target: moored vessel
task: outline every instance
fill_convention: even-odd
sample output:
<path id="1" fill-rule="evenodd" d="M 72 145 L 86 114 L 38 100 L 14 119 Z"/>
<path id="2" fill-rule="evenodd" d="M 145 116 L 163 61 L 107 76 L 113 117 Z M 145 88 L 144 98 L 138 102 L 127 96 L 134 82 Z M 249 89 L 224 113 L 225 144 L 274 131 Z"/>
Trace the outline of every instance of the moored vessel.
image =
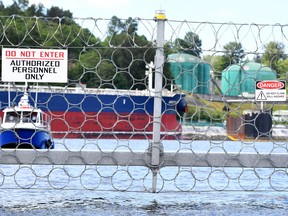
<path id="1" fill-rule="evenodd" d="M 1 124 L 0 131 L 0 148 L 21 148 L 50 149 L 54 149 L 54 143 L 53 138 L 50 132 L 50 124 L 49 116 L 40 109 L 35 106 L 31 106 L 29 102 L 29 98 L 27 90 L 22 95 L 19 101 L 17 106 L 11 106 L 9 102 L 7 107 L 3 111 Z M 10 99 L 10 92 L 5 92 Z"/>
<path id="2" fill-rule="evenodd" d="M 29 91 L 29 96 L 32 106 L 37 100 L 37 107 L 47 114 L 51 117 L 51 132 L 54 138 L 116 138 L 144 138 L 152 136 L 153 127 L 154 95 L 152 90 L 130 90 L 86 88 L 84 86 L 72 87 L 32 86 Z M 181 116 L 186 110 L 185 94 L 171 92 L 165 89 L 162 93 L 161 122 L 161 136 L 165 139 L 172 139 L 181 135 L 182 128 L 179 120 Z M 16 103 L 22 97 L 21 90 L 24 86 L 14 85 L 10 92 L 11 100 Z M 8 87 L 4 84 L 0 86 L 1 110 L 6 107 L 9 100 L 7 96 Z"/>

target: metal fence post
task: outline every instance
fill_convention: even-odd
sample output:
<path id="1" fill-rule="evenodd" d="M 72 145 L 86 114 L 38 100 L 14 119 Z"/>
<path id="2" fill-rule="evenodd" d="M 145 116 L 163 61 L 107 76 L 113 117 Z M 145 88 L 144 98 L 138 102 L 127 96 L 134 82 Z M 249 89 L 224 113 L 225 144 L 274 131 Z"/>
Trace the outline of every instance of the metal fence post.
<path id="1" fill-rule="evenodd" d="M 153 174 L 152 187 L 152 191 L 156 193 L 157 179 L 157 174 L 159 169 L 160 161 L 160 156 L 162 147 L 161 140 L 161 124 L 162 102 L 162 82 L 163 76 L 164 54 L 164 35 L 165 21 L 166 19 L 164 11 L 156 11 L 156 14 L 154 18 L 157 23 L 157 33 L 156 44 L 155 67 L 155 71 L 154 88 L 155 86 L 154 95 L 154 102 L 153 125 L 153 139 L 151 151 L 151 166 L 155 168 L 152 170 Z"/>

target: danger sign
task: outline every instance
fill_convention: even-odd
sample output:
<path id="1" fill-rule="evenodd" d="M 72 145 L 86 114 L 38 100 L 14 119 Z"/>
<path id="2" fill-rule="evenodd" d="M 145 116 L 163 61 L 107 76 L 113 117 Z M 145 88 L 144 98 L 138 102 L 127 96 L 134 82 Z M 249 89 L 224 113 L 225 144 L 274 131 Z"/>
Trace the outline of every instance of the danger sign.
<path id="1" fill-rule="evenodd" d="M 2 81 L 7 82 L 42 82 L 63 83 L 67 82 L 67 50 L 43 49 L 28 49 L 6 48 L 2 48 Z"/>
<path id="2" fill-rule="evenodd" d="M 255 98 L 256 101 L 286 101 L 286 82 L 284 81 L 270 80 L 267 80 L 263 81 L 256 81 Z"/>

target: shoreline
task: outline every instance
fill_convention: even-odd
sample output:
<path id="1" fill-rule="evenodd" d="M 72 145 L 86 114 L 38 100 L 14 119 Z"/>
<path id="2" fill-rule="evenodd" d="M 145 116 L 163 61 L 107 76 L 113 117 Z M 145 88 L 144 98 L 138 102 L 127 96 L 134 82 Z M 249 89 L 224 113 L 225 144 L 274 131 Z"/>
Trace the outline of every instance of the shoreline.
<path id="1" fill-rule="evenodd" d="M 182 138 L 185 140 L 217 140 L 222 141 L 226 140 L 231 141 L 247 141 L 245 140 L 254 141 L 259 141 L 263 142 L 272 141 L 284 141 L 284 142 L 288 141 L 288 129 L 286 126 L 274 127 L 272 129 L 271 137 L 254 137 L 256 138 L 251 137 L 242 139 L 240 138 L 238 139 L 228 135 L 226 130 L 224 127 L 214 126 L 188 126 L 182 125 Z"/>

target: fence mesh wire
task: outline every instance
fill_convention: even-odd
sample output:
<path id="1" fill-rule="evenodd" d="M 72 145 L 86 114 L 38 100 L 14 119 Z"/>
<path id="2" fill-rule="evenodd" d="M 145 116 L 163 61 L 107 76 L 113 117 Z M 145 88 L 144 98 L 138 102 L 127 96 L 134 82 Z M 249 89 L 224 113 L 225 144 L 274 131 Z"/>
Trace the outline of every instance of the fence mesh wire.
<path id="1" fill-rule="evenodd" d="M 77 18 L 73 19 L 63 18 L 25 17 L 14 15 L 9 17 L 0 17 L 0 39 L 2 47 L 18 48 L 57 49 L 68 49 L 68 83 L 56 86 L 52 83 L 40 83 L 30 82 L 30 100 L 50 116 L 51 131 L 55 142 L 55 149 L 42 150 L 36 149 L 22 149 L 20 144 L 14 149 L 0 148 L 0 188 L 40 188 L 133 191 L 155 191 L 268 190 L 287 191 L 287 183 L 287 102 L 255 101 L 255 80 L 271 80 L 286 81 L 287 77 L 287 32 L 287 25 L 272 24 L 221 23 L 165 20 L 164 47 L 157 46 L 157 19 L 116 19 Z M 165 54 L 162 78 L 163 84 L 161 93 L 155 91 L 155 74 L 159 73 L 159 68 L 155 67 L 155 53 L 160 48 Z M 24 90 L 24 83 L 2 83 L 0 91 L 7 95 L 8 87 L 12 93 L 11 101 L 17 103 Z M 160 122 L 156 121 L 152 111 L 154 99 L 160 95 L 162 103 L 157 109 L 161 110 Z M 161 130 L 159 143 L 155 144 L 153 129 L 159 123 Z M 1 111 L 9 105 L 6 97 L 0 99 Z M 60 105 L 63 110 L 54 110 L 55 103 Z M 184 106 L 179 108 L 184 97 L 188 110 Z M 158 154 L 156 166 L 152 156 Z M 39 96 L 46 90 L 46 99 Z M 1 127 L 1 135 L 6 129 Z M 37 102 L 35 91 L 39 94 Z"/>

